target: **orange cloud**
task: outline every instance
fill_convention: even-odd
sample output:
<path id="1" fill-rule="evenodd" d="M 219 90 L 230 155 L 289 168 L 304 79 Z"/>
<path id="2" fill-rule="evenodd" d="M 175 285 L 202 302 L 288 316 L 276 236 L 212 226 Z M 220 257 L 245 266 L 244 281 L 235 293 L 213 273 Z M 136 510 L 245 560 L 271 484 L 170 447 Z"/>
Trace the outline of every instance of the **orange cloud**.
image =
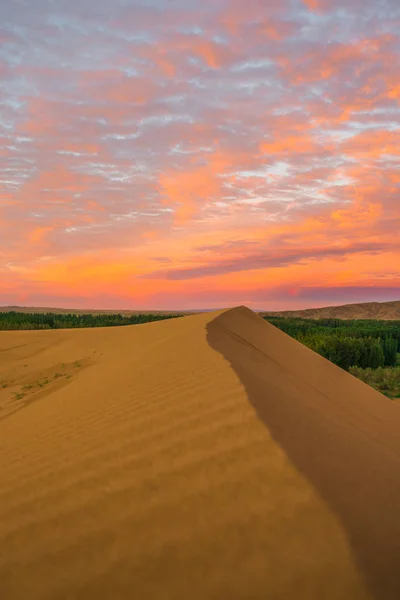
<path id="1" fill-rule="evenodd" d="M 43 239 L 46 233 L 47 233 L 54 230 L 53 226 L 47 226 L 43 227 L 36 227 L 29 235 L 29 241 L 33 243 L 41 242 Z"/>
<path id="2" fill-rule="evenodd" d="M 259 29 L 260 33 L 266 35 L 270 39 L 276 41 L 280 41 L 290 36 L 290 34 L 294 32 L 296 28 L 296 25 L 290 22 L 278 21 L 272 18 L 270 18 L 261 23 Z"/>
<path id="3" fill-rule="evenodd" d="M 370 69 L 374 69 L 379 61 L 385 71 L 389 71 L 392 64 L 397 61 L 397 55 L 393 54 L 391 47 L 394 37 L 385 33 L 380 36 L 365 38 L 352 43 L 333 42 L 324 47 L 318 52 L 313 49 L 299 56 L 290 57 L 285 54 L 277 55 L 277 61 L 286 77 L 294 84 L 302 84 L 320 80 L 327 80 L 344 72 L 353 71 L 356 78 Z M 374 84 L 379 75 L 374 73 L 371 80 Z"/>
<path id="4" fill-rule="evenodd" d="M 186 221 L 196 213 L 200 202 L 205 202 L 216 196 L 220 193 L 221 184 L 217 177 L 217 173 L 211 164 L 197 168 L 195 167 L 190 171 L 186 172 L 172 171 L 160 175 L 160 184 L 162 192 L 166 197 L 163 201 L 164 204 L 175 207 L 175 217 L 181 221 Z"/>
<path id="5" fill-rule="evenodd" d="M 167 56 L 161 54 L 154 57 L 154 60 L 156 63 L 160 68 L 163 74 L 167 77 L 172 78 L 176 76 L 177 70 L 176 65 L 175 65 L 169 60 Z"/>
<path id="6" fill-rule="evenodd" d="M 278 154 L 287 153 L 294 154 L 310 152 L 315 149 L 315 143 L 310 134 L 298 135 L 289 135 L 285 136 L 283 133 L 282 137 L 276 136 L 275 140 L 270 142 L 264 142 L 260 144 L 260 150 L 265 154 L 277 155 Z"/>
<path id="7" fill-rule="evenodd" d="M 303 1 L 305 5 L 309 10 L 316 11 L 320 9 L 321 7 L 321 5 L 320 0 L 303 0 Z"/>
<path id="8" fill-rule="evenodd" d="M 94 183 L 103 181 L 103 177 L 74 172 L 68 169 L 61 164 L 56 164 L 52 169 L 39 172 L 37 176 L 28 181 L 22 188 L 21 194 L 25 196 L 33 193 L 38 194 L 48 191 L 53 192 L 52 200 L 60 200 L 63 192 L 75 193 L 75 194 L 83 192 L 89 189 Z"/>
<path id="9" fill-rule="evenodd" d="M 218 51 L 217 44 L 209 42 L 204 43 L 203 41 L 200 41 L 192 46 L 194 53 L 201 57 L 208 66 L 212 68 L 216 69 L 220 67 L 222 63 L 222 53 Z"/>
<path id="10" fill-rule="evenodd" d="M 205 163 L 197 166 L 198 159 L 193 159 L 192 164 L 184 171 L 173 169 L 160 175 L 159 181 L 161 192 L 165 195 L 162 203 L 175 208 L 175 218 L 181 222 L 185 222 L 196 214 L 201 207 L 218 199 L 222 193 L 223 181 L 222 177 L 229 172 L 240 158 L 232 153 L 232 156 L 217 150 L 214 154 L 205 155 L 203 159 Z"/>
<path id="11" fill-rule="evenodd" d="M 367 158 L 376 159 L 385 154 L 398 156 L 400 153 L 400 130 L 391 131 L 379 130 L 377 131 L 363 131 L 341 144 L 341 151 L 350 156 L 360 158 Z"/>
<path id="12" fill-rule="evenodd" d="M 334 221 L 336 221 L 339 227 L 354 230 L 359 223 L 363 227 L 374 222 L 382 215 L 383 209 L 382 205 L 378 202 L 374 203 L 370 202 L 357 202 L 350 208 L 337 210 L 332 212 L 331 217 Z"/>

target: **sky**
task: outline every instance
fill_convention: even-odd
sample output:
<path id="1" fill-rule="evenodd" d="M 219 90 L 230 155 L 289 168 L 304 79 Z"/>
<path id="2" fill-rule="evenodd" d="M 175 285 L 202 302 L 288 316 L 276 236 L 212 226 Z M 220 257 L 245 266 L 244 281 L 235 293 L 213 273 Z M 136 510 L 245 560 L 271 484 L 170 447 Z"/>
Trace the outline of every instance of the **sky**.
<path id="1" fill-rule="evenodd" d="M 400 300 L 400 2 L 393 0 L 6 0 L 0 2 L 0 305 L 12 305 L 112 309 L 194 309 L 227 307 L 244 304 L 255 310 L 285 310 L 359 302 Z"/>

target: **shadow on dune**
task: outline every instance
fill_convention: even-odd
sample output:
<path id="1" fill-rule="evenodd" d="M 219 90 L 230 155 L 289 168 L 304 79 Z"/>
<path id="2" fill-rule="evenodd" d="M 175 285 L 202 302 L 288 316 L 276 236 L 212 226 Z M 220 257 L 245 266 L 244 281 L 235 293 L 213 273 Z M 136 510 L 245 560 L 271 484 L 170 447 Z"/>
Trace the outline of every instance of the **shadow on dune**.
<path id="1" fill-rule="evenodd" d="M 297 347 L 290 338 L 281 341 L 288 346 L 287 361 L 278 365 L 274 357 L 274 347 L 269 347 L 268 336 L 271 327 L 248 309 L 241 307 L 221 314 L 207 325 L 207 339 L 210 346 L 227 360 L 239 378 L 257 415 L 297 469 L 314 487 L 340 521 L 346 532 L 358 567 L 372 596 L 378 600 L 400 600 L 400 415 L 395 406 L 384 406 L 379 428 L 366 433 L 365 428 L 358 428 L 354 418 L 339 420 L 333 404 L 339 393 L 334 389 L 317 389 L 307 384 L 307 372 L 299 385 L 300 391 L 296 391 L 296 380 L 290 386 L 285 384 L 285 372 L 290 380 L 291 361 L 295 361 Z M 360 398 L 348 397 L 348 402 L 356 401 L 362 405 L 363 387 L 360 383 Z M 249 339 L 244 332 L 246 318 L 253 332 Z M 234 311 L 243 321 L 236 327 Z M 263 342 L 257 343 L 256 328 L 258 337 Z"/>

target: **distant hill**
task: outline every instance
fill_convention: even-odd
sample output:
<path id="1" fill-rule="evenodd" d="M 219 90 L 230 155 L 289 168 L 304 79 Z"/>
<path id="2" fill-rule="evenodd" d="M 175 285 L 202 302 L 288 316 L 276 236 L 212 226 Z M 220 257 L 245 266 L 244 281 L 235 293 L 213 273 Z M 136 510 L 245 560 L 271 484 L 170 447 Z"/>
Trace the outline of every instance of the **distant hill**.
<path id="1" fill-rule="evenodd" d="M 314 319 L 322 318 L 355 319 L 395 320 L 400 320 L 400 300 L 388 302 L 373 302 L 353 304 L 342 305 L 291 311 L 269 312 L 260 312 L 260 316 L 269 316 L 298 317 Z"/>
<path id="2" fill-rule="evenodd" d="M 24 313 L 42 313 L 65 314 L 90 314 L 94 315 L 109 314 L 120 314 L 126 316 L 138 314 L 188 314 L 196 314 L 209 311 L 204 311 L 174 310 L 176 311 L 168 310 L 160 310 L 146 309 L 144 308 L 140 310 L 116 309 L 78 309 L 64 308 L 42 307 L 9 306 L 8 306 L 0 307 L 0 312 L 8 312 L 12 311 Z"/>
<path id="3" fill-rule="evenodd" d="M 400 320 L 400 300 L 388 302 L 373 302 L 324 307 L 290 311 L 253 311 L 262 316 L 271 316 L 300 317 L 313 319 L 320 318 L 361 319 L 392 320 Z M 108 314 L 120 314 L 126 316 L 137 314 L 183 314 L 187 315 L 205 313 L 217 310 L 216 308 L 196 310 L 156 310 L 144 308 L 140 310 L 118 309 L 75 309 L 46 307 L 0 306 L 0 312 L 6 312 L 13 311 L 27 313 L 81 314 L 91 314 L 95 315 Z"/>

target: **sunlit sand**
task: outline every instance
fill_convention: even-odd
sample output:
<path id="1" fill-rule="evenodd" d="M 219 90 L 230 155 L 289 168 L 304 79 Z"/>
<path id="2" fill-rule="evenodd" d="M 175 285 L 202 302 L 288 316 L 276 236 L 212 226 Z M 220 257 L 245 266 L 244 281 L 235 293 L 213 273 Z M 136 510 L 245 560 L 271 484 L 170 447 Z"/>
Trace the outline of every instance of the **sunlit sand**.
<path id="1" fill-rule="evenodd" d="M 5 600 L 86 599 L 188 600 L 279 599 L 318 600 L 400 599 L 400 407 L 264 321 L 244 306 L 233 309 L 134 326 L 94 329 L 0 332 L 0 597 Z"/>

